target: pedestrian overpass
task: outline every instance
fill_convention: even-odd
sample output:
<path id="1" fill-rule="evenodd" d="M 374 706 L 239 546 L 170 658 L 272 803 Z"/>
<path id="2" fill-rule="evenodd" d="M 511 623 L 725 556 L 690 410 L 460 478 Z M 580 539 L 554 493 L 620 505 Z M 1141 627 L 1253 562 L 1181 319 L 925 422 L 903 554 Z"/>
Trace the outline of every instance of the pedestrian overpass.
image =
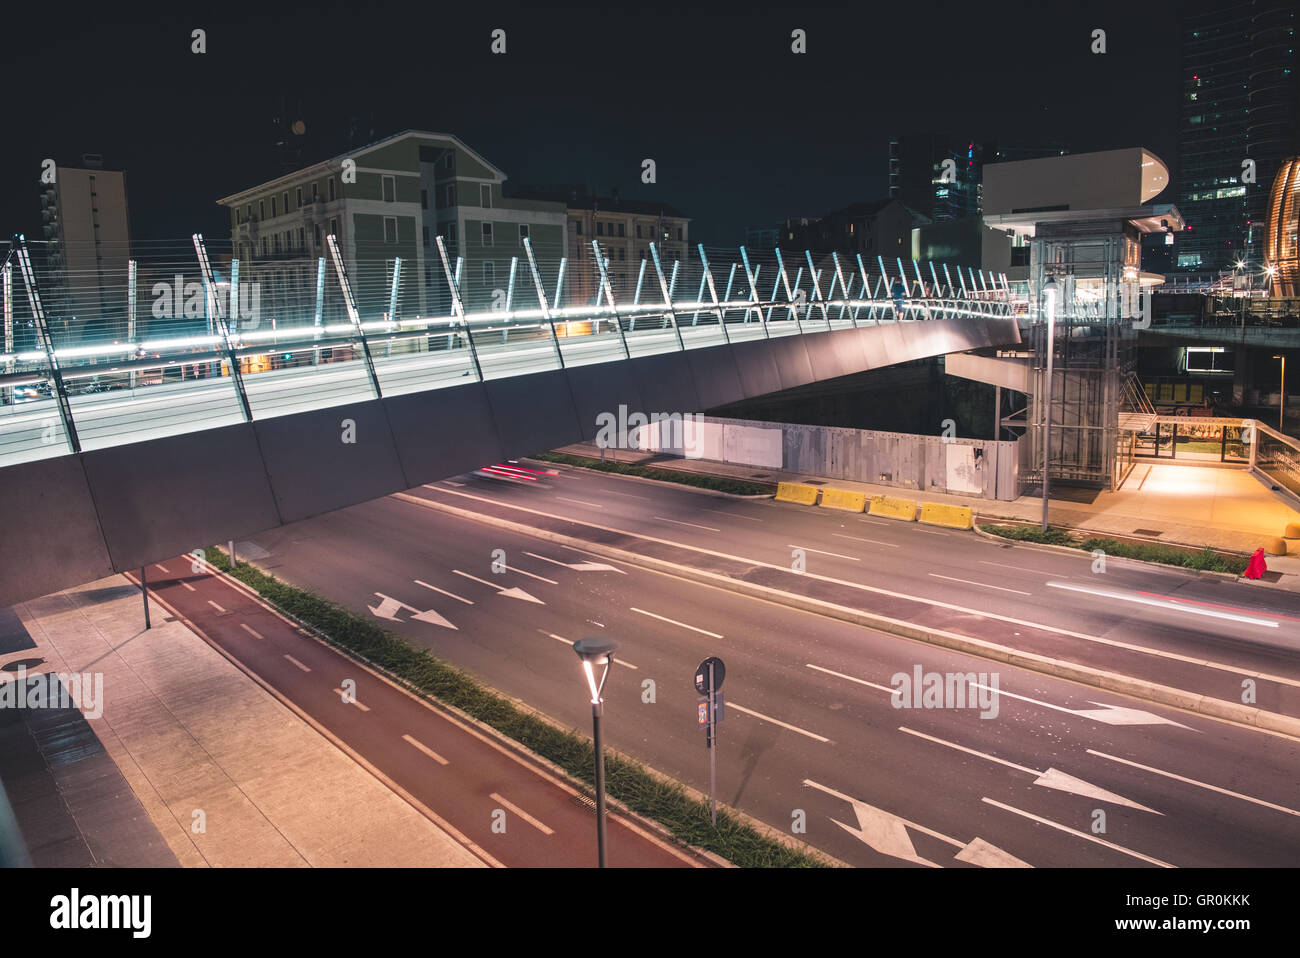
<path id="1" fill-rule="evenodd" d="M 397 309 L 399 264 L 387 300 L 357 296 L 332 236 L 328 245 L 342 310 L 339 323 L 324 320 L 325 257 L 319 258 L 314 303 L 306 290 L 305 322 L 238 323 L 238 260 L 229 263 L 228 294 L 198 235 L 192 239 L 203 295 L 196 331 L 158 338 L 137 334 L 135 261 L 125 290 L 126 334 L 59 342 L 59 323 L 42 298 L 60 276 L 34 267 L 26 242 L 17 237 L 4 268 L 6 336 L 0 366 L 0 518 L 5 548 L 0 607 L 185 552 L 462 473 L 477 466 L 594 438 L 601 412 L 688 413 L 818 381 L 923 358 L 1021 342 L 1006 278 L 949 268 L 877 261 L 875 270 L 833 255 L 818 265 L 808 252 L 797 271 L 788 270 L 781 250 L 761 265 L 747 250 L 716 274 L 703 245 L 689 268 L 700 278 L 697 295 L 676 293 L 680 263 L 667 270 L 652 243 L 654 281 L 644 283 L 650 260 L 642 260 L 635 295 L 615 294 L 607 262 L 593 243 L 598 295 L 584 304 L 563 303 L 564 257 L 550 290 L 528 240 L 521 241 L 529 280 L 516 282 L 520 258 L 512 258 L 509 286 L 497 308 L 467 309 L 463 264 L 437 242 L 449 308 L 439 315 L 405 315 Z"/>

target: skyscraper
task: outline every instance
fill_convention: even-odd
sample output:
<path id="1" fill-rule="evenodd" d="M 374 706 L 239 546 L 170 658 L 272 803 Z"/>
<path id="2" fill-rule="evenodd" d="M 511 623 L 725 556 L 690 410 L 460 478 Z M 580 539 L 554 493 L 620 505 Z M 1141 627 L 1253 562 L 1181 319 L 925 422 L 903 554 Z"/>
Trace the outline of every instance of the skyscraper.
<path id="1" fill-rule="evenodd" d="M 1179 238 L 1176 269 L 1189 272 L 1215 272 L 1232 267 L 1240 258 L 1260 266 L 1268 192 L 1285 158 L 1300 151 L 1300 133 L 1297 128 L 1296 15 L 1294 3 L 1282 0 L 1191 0 L 1184 11 L 1182 43 L 1178 205 L 1190 230 Z"/>

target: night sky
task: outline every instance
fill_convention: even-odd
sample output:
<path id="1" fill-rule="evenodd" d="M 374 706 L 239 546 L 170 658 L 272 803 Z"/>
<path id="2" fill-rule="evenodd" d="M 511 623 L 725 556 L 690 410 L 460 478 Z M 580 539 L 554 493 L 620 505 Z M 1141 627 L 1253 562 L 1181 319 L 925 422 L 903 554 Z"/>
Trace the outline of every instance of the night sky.
<path id="1" fill-rule="evenodd" d="M 58 3 L 7 5 L 0 36 L 6 73 L 6 148 L 0 151 L 0 227 L 39 236 L 39 169 L 43 157 L 76 166 L 84 152 L 103 153 L 106 168 L 126 170 L 133 234 L 139 240 L 228 235 L 228 221 L 215 199 L 280 174 L 277 117 L 303 120 L 302 166 L 347 149 L 350 125 L 367 141 L 410 127 L 455 134 L 508 173 L 510 185 L 573 182 L 672 204 L 693 218 L 692 237 L 714 246 L 741 243 L 744 229 L 887 194 L 887 141 L 893 133 L 938 132 L 1025 143 L 1064 142 L 1075 152 L 1144 145 L 1175 168 L 1178 98 L 1178 4 L 1167 0 L 1072 3 L 922 3 L 818 5 L 774 4 L 681 4 L 524 6 L 476 1 L 449 12 L 443 5 L 321 1 L 314 4 L 148 4 L 71 7 Z M 640 184 L 641 160 L 656 159 L 658 184 Z M 808 54 L 791 54 L 791 29 L 807 30 Z M 207 30 L 207 54 L 191 54 L 190 30 Z M 490 32 L 507 30 L 507 54 L 490 54 Z M 1107 54 L 1089 51 L 1093 28 L 1107 30 Z"/>

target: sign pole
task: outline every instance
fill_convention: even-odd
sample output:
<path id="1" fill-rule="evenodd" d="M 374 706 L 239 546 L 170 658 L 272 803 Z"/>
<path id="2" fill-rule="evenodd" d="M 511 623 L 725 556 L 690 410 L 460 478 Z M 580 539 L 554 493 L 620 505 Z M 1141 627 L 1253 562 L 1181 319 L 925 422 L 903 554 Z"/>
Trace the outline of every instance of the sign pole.
<path id="1" fill-rule="evenodd" d="M 716 829 L 716 735 L 717 731 L 716 712 L 716 683 L 714 679 L 714 662 L 710 661 L 709 666 L 710 675 L 709 710 L 709 734 L 710 780 L 710 799 L 712 824 Z"/>

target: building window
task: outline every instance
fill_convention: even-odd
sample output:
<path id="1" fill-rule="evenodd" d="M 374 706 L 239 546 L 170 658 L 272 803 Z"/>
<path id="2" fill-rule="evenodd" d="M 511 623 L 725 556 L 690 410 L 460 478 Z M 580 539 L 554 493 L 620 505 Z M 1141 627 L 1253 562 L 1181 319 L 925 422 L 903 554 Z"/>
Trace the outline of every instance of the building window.
<path id="1" fill-rule="evenodd" d="M 429 227 L 425 226 L 422 229 L 422 237 L 423 245 L 427 248 L 430 244 L 430 238 Z"/>
<path id="2" fill-rule="evenodd" d="M 447 225 L 447 237 L 450 244 L 454 246 L 457 242 L 458 229 L 456 222 L 452 222 Z"/>
<path id="3" fill-rule="evenodd" d="M 246 220 L 252 220 L 252 205 L 250 202 L 246 207 Z"/>
<path id="4" fill-rule="evenodd" d="M 676 239 L 681 242 L 683 238 L 683 232 L 682 228 L 678 227 L 676 231 Z"/>
<path id="5" fill-rule="evenodd" d="M 381 177 L 382 189 L 382 198 L 383 202 L 395 202 L 395 177 L 391 175 L 384 175 Z"/>
<path id="6" fill-rule="evenodd" d="M 522 246 L 524 241 L 530 237 L 529 224 L 519 224 L 519 231 L 520 245 Z"/>
<path id="7" fill-rule="evenodd" d="M 482 245 L 490 248 L 493 244 L 493 224 L 490 222 L 484 222 L 481 224 L 482 238 Z"/>
<path id="8" fill-rule="evenodd" d="M 296 208 L 301 208 L 303 204 L 303 191 L 300 185 L 296 190 L 295 198 L 296 202 Z"/>
<path id="9" fill-rule="evenodd" d="M 287 190 L 282 192 L 282 205 L 284 213 L 289 213 L 289 194 Z"/>
<path id="10" fill-rule="evenodd" d="M 280 234 L 276 233 L 273 238 L 273 251 L 278 256 L 281 252 L 281 241 Z"/>
<path id="11" fill-rule="evenodd" d="M 315 246 L 318 250 L 321 246 L 322 242 L 321 230 L 319 225 L 314 225 L 314 234 Z"/>
<path id="12" fill-rule="evenodd" d="M 486 184 L 480 184 L 480 193 L 481 207 L 486 208 L 492 208 L 492 203 L 491 186 Z"/>
<path id="13" fill-rule="evenodd" d="M 328 181 L 328 197 L 329 201 L 334 201 L 336 197 L 335 179 L 331 176 Z"/>
<path id="14" fill-rule="evenodd" d="M 428 209 L 428 194 L 427 190 L 421 189 L 421 209 Z"/>
<path id="15" fill-rule="evenodd" d="M 618 237 L 622 238 L 625 237 L 625 223 L 619 222 L 617 227 L 618 233 Z"/>
<path id="16" fill-rule="evenodd" d="M 636 226 L 636 238 L 642 238 L 642 224 L 638 223 Z"/>
<path id="17" fill-rule="evenodd" d="M 576 220 L 574 221 L 576 228 L 576 236 L 583 236 L 583 224 L 582 220 Z"/>
<path id="18" fill-rule="evenodd" d="M 260 199 L 258 204 L 259 208 L 259 220 L 265 219 L 265 201 Z"/>
<path id="19" fill-rule="evenodd" d="M 383 217 L 384 233 L 384 240 L 386 244 L 395 244 L 398 242 L 397 221 L 397 217 Z"/>
<path id="20" fill-rule="evenodd" d="M 625 260 L 625 247 L 618 247 L 618 260 L 622 261 Z"/>
<path id="21" fill-rule="evenodd" d="M 329 227 L 330 233 L 336 237 L 339 237 L 338 218 L 331 218 Z"/>
<path id="22" fill-rule="evenodd" d="M 305 227 L 298 227 L 298 248 L 300 251 L 305 250 Z"/>
<path id="23" fill-rule="evenodd" d="M 494 267 L 494 263 L 485 261 L 482 265 L 483 282 L 485 286 L 491 286 L 494 282 L 495 274 Z"/>
<path id="24" fill-rule="evenodd" d="M 454 168 L 454 157 L 455 155 L 454 150 L 448 150 L 444 157 L 444 168 L 450 170 Z"/>
<path id="25" fill-rule="evenodd" d="M 456 204 L 455 184 L 450 184 L 445 187 L 446 205 L 448 207 L 454 207 Z"/>
<path id="26" fill-rule="evenodd" d="M 604 226 L 603 222 L 596 222 L 596 236 L 604 236 Z"/>
<path id="27" fill-rule="evenodd" d="M 316 181 L 311 184 L 312 198 L 313 204 L 319 200 L 319 185 Z"/>

